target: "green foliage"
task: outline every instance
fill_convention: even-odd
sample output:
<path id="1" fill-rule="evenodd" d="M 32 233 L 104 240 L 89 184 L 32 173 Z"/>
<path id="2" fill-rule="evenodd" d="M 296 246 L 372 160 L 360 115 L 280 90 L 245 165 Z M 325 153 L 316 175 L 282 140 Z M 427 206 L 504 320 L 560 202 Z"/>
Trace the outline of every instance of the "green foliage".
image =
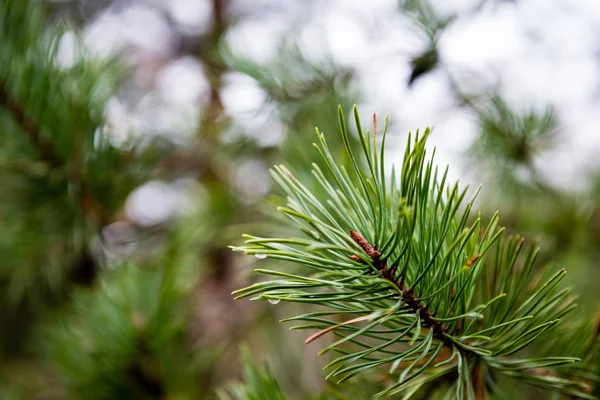
<path id="1" fill-rule="evenodd" d="M 222 400 L 285 400 L 286 398 L 270 370 L 267 365 L 262 366 L 257 364 L 252 358 L 250 351 L 246 348 L 242 348 L 242 361 L 244 384 L 234 384 L 227 390 L 221 391 L 219 395 Z"/>
<path id="2" fill-rule="evenodd" d="M 58 67 L 56 59 L 59 43 L 67 27 L 58 24 L 47 28 L 41 6 L 34 1 L 3 1 L 0 5 L 0 66 L 0 148 L 0 177 L 4 195 L 0 207 L 0 217 L 4 222 L 0 242 L 0 300 L 4 306 L 0 312 L 0 324 L 11 327 L 0 334 L 0 343 L 8 351 L 16 350 L 12 344 L 20 338 L 48 305 L 60 303 L 68 293 L 73 282 L 90 284 L 98 270 L 88 247 L 103 225 L 112 220 L 123 204 L 129 192 L 147 178 L 152 155 L 140 147 L 125 152 L 110 143 L 104 113 L 105 103 L 115 90 L 122 69 L 114 62 L 93 60 L 81 51 L 70 69 Z"/>
<path id="3" fill-rule="evenodd" d="M 290 394 L 292 398 L 357 399 L 379 393 L 404 398 L 535 398 L 551 389 L 553 398 L 598 397 L 598 321 L 572 311 L 574 298 L 560 285 L 565 272 L 536 266 L 554 260 L 580 267 L 579 278 L 593 289 L 595 285 L 580 260 L 593 264 L 597 249 L 597 209 L 584 209 L 570 193 L 561 193 L 540 180 L 532 161 L 555 142 L 557 121 L 553 110 L 519 112 L 498 96 L 480 95 L 484 101 L 468 103 L 456 85 L 456 98 L 476 114 L 480 129 L 479 138 L 469 152 L 480 166 L 509 177 L 508 183 L 536 187 L 511 205 L 513 210 L 503 222 L 521 231 L 546 233 L 540 254 L 517 237 L 505 238 L 495 217 L 474 217 L 467 191 L 446 183 L 447 172 L 436 168 L 424 149 L 428 133 L 410 140 L 400 169 L 388 173 L 381 135 L 370 132 L 349 135 L 340 114 L 343 138 L 319 136 L 321 158 L 310 172 L 304 138 L 315 124 L 328 133 L 336 130 L 336 104 L 347 107 L 358 100 L 353 68 L 339 68 L 333 60 L 308 63 L 300 47 L 284 39 L 275 59 L 262 65 L 224 50 L 222 39 L 229 28 L 225 8 L 214 2 L 212 28 L 198 38 L 197 54 L 211 86 L 210 101 L 197 105 L 202 109 L 198 137 L 186 139 L 185 144 L 136 142 L 120 147 L 111 142 L 111 123 L 104 114 L 106 101 L 118 91 L 124 67 L 114 60 L 95 60 L 80 44 L 73 66 L 60 65 L 57 54 L 62 39 L 76 29 L 62 21 L 48 23 L 43 4 L 32 0 L 0 0 L 0 180 L 4 192 L 0 207 L 0 399 L 215 398 L 215 389 L 239 370 L 234 358 L 238 341 L 252 335 L 253 346 L 264 352 L 279 347 L 272 326 L 286 307 L 232 307 L 227 301 L 237 260 L 223 248 L 242 223 L 255 220 L 256 215 L 231 183 L 241 159 L 283 157 L 295 174 L 280 166 L 272 172 L 290 199 L 278 217 L 292 221 L 285 229 L 254 224 L 267 238 L 250 236 L 243 252 L 291 262 L 286 268 L 258 269 L 277 278 L 243 289 L 237 294 L 278 303 L 295 302 L 297 328 L 318 331 L 306 341 L 325 340 L 330 381 L 320 395 L 304 396 L 315 391 L 302 373 L 315 365 L 298 365 L 301 357 L 290 348 L 277 349 L 277 376 L 285 389 L 308 383 Z M 198 214 L 184 216 L 185 223 L 141 228 L 123 220 L 123 206 L 129 191 L 152 178 L 157 171 L 164 180 L 191 176 L 199 181 L 205 206 Z M 281 146 L 261 143 L 264 125 L 236 126 L 219 97 L 228 73 L 234 70 L 250 78 L 267 93 L 265 105 L 288 138 Z M 459 15 L 441 16 L 425 1 L 402 1 L 401 7 L 414 21 L 426 41 L 420 53 L 411 58 L 412 79 L 447 67 L 438 54 L 438 39 Z M 281 399 L 285 397 L 269 368 L 254 363 L 247 352 L 243 354 L 244 383 L 218 393 L 225 399 Z M 136 233 L 127 238 L 135 251 L 117 262 L 101 232 L 116 220 Z M 299 229 L 305 234 L 299 239 L 286 237 Z M 522 180 L 523 169 L 532 179 Z"/>
<path id="4" fill-rule="evenodd" d="M 600 381 L 600 367 L 598 363 L 600 355 L 600 347 L 598 343 L 598 339 L 600 332 L 600 316 L 597 312 L 595 318 L 591 319 L 584 314 L 579 315 L 575 318 L 561 326 L 556 334 L 545 337 L 543 345 L 540 350 L 540 354 L 551 355 L 573 355 L 579 357 L 582 361 L 578 363 L 567 364 L 556 369 L 556 378 L 564 379 L 570 377 L 577 377 L 586 387 L 586 391 L 597 398 L 600 394 L 597 386 Z M 531 378 L 534 383 L 538 383 L 536 377 L 532 376 Z"/>
<path id="5" fill-rule="evenodd" d="M 205 369 L 197 351 L 192 346 L 188 324 L 193 309 L 187 300 L 194 290 L 199 274 L 197 257 L 193 257 L 192 248 L 202 247 L 201 224 L 184 223 L 180 225 L 170 240 L 151 262 L 125 263 L 115 266 L 114 270 L 104 274 L 98 290 L 80 289 L 73 294 L 72 310 L 67 316 L 61 315 L 39 332 L 48 359 L 59 371 L 69 397 L 92 399 L 125 398 L 153 399 L 168 395 L 192 398 L 200 396 L 197 391 L 200 372 Z"/>
<path id="6" fill-rule="evenodd" d="M 534 245 L 525 250 L 523 238 L 504 238 L 495 215 L 485 226 L 479 218 L 470 218 L 473 199 L 464 201 L 468 191 L 447 183 L 447 170 L 439 170 L 427 156 L 425 145 L 429 131 L 409 139 L 400 171 L 392 169 L 390 180 L 386 177 L 384 148 L 386 127 L 379 138 L 374 130 L 363 132 L 356 107 L 354 113 L 366 163 L 364 169 L 349 145 L 349 135 L 340 107 L 339 122 L 346 149 L 353 164 L 351 173 L 336 164 L 329 151 L 324 136 L 318 132 L 319 144 L 316 148 L 328 169 L 324 172 L 313 163 L 313 175 L 328 195 L 318 199 L 283 166 L 275 167 L 271 174 L 288 195 L 288 204 L 278 209 L 304 234 L 304 238 L 264 238 L 246 235 L 246 246 L 233 248 L 248 254 L 297 263 L 306 267 L 304 274 L 289 273 L 282 270 L 258 269 L 257 272 L 278 277 L 234 292 L 238 298 L 304 303 L 320 306 L 321 310 L 286 319 L 305 323 L 292 329 L 319 329 L 318 333 L 307 339 L 307 343 L 330 332 L 338 338 L 320 352 L 334 351 L 337 355 L 326 368 L 330 370 L 328 377 L 341 382 L 372 368 L 387 368 L 394 381 L 376 396 L 403 394 L 406 398 L 429 386 L 438 385 L 452 375 L 449 391 L 459 398 L 482 398 L 485 392 L 493 392 L 492 377 L 503 374 L 553 390 L 591 399 L 585 391 L 586 386 L 574 377 L 558 379 L 552 371 L 557 366 L 579 362 L 576 357 L 542 357 L 526 352 L 532 342 L 551 331 L 574 306 L 568 289 L 559 289 L 559 283 L 565 274 L 564 270 L 540 276 L 533 272 L 537 251 Z"/>
<path id="7" fill-rule="evenodd" d="M 532 162 L 533 157 L 543 150 L 551 147 L 554 141 L 558 124 L 555 113 L 551 107 L 539 112 L 531 109 L 525 113 L 518 113 L 511 109 L 507 103 L 499 96 L 493 96 L 490 103 L 488 112 L 482 115 L 481 128 L 483 135 L 480 142 L 475 146 L 481 146 L 481 152 L 503 159 L 508 163 L 520 163 L 528 165 Z"/>
<path id="8" fill-rule="evenodd" d="M 181 374 L 183 368 L 175 367 L 186 358 L 183 350 L 173 354 L 173 343 L 185 343 L 185 332 L 182 315 L 172 308 L 178 303 L 165 300 L 165 286 L 158 271 L 141 269 L 130 265 L 123 265 L 103 284 L 99 293 L 76 293 L 74 315 L 65 321 L 66 325 L 52 330 L 49 357 L 56 361 L 70 391 L 77 394 L 79 398 L 99 399 L 132 397 L 137 398 L 154 398 L 167 392 L 167 384 L 177 377 L 176 370 Z M 163 322 L 169 318 L 169 325 Z"/>

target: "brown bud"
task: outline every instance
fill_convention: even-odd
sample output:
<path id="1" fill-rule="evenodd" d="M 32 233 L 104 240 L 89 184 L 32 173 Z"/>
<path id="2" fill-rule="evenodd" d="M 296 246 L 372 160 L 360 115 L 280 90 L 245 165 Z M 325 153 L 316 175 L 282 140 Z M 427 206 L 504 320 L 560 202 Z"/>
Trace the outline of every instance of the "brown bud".
<path id="1" fill-rule="evenodd" d="M 371 258 L 376 259 L 382 254 L 374 248 L 363 236 L 354 230 L 350 230 L 351 237 Z"/>
<path id="2" fill-rule="evenodd" d="M 475 264 L 480 258 L 481 256 L 482 255 L 478 254 L 468 259 L 465 265 L 468 269 L 469 268 Z"/>
<path id="3" fill-rule="evenodd" d="M 354 261 L 361 264 L 365 264 L 365 263 L 361 258 L 356 255 L 351 255 L 349 258 Z"/>
<path id="4" fill-rule="evenodd" d="M 373 135 L 376 136 L 377 130 L 377 120 L 376 113 L 373 113 Z"/>

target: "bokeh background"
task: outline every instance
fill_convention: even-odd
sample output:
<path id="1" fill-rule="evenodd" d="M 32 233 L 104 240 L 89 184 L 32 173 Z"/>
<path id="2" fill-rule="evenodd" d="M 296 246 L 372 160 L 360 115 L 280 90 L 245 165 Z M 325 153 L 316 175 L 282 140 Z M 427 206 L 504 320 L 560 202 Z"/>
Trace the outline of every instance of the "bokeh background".
<path id="1" fill-rule="evenodd" d="M 338 104 L 349 114 L 356 103 L 365 122 L 375 112 L 390 119 L 387 162 L 400 162 L 408 132 L 433 126 L 430 142 L 439 164 L 450 164 L 450 179 L 484 187 L 477 204 L 486 216 L 500 210 L 501 222 L 511 231 L 540 240 L 540 263 L 569 269 L 568 282 L 580 296 L 580 312 L 593 319 L 598 311 L 600 236 L 600 35 L 600 3 L 593 0 L 454 0 L 450 1 L 344 0 L 54 0 L 38 6 L 46 9 L 44 29 L 61 26 L 54 67 L 68 76 L 82 60 L 110 60 L 121 76 L 102 107 L 102 120 L 107 142 L 123 157 L 136 158 L 135 180 L 112 164 L 106 171 L 101 163 L 92 173 L 105 174 L 108 184 L 95 193 L 98 199 L 122 188 L 120 178 L 129 182 L 119 201 L 100 210 L 93 232 L 69 231 L 79 244 L 74 254 L 52 254 L 58 260 L 48 297 L 32 284 L 39 302 L 12 295 L 2 319 L 1 397 L 46 399 L 79 398 L 211 399 L 242 376 L 238 348 L 245 343 L 256 360 L 267 360 L 289 398 L 314 398 L 326 388 L 316 347 L 302 346 L 306 335 L 276 321 L 292 314 L 294 306 L 232 300 L 231 292 L 257 279 L 251 269 L 268 265 L 270 261 L 232 253 L 227 246 L 240 243 L 242 232 L 285 234 L 273 212 L 278 193 L 269 176 L 270 165 L 283 163 L 310 183 L 310 163 L 317 158 L 312 145 L 317 125 L 342 158 L 337 125 Z M 35 228 L 31 220 L 18 227 L 11 223 L 3 235 L 3 246 L 18 245 L 45 259 L 49 249 L 22 232 Z M 40 195 L 33 207 L 44 207 L 41 220 L 55 220 L 61 208 Z M 4 276 L 13 276 L 21 259 L 1 255 Z M 25 287 L 37 279 L 29 268 L 18 277 Z M 11 278 L 6 278 L 6 294 L 16 287 Z M 51 226 L 40 234 L 56 237 Z"/>

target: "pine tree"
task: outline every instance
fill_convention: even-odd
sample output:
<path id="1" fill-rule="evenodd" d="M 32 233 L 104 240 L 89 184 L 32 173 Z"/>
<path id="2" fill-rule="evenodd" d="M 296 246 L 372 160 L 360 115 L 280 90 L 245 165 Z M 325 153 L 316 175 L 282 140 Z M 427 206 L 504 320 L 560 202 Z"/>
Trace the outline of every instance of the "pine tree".
<path id="1" fill-rule="evenodd" d="M 245 59 L 227 49 L 224 39 L 229 28 L 225 2 L 215 0 L 210 31 L 198 38 L 196 51 L 210 84 L 210 99 L 203 103 L 197 137 L 182 145 L 148 137 L 123 144 L 112 143 L 112 123 L 105 114 L 107 99 L 119 95 L 127 70 L 118 59 L 98 60 L 78 41 L 78 29 L 67 22 L 48 19 L 44 3 L 28 0 L 0 0 L 0 183 L 2 187 L 0 251 L 0 399 L 224 398 L 247 399 L 356 399 L 382 394 L 424 398 L 533 398 L 549 392 L 556 398 L 594 398 L 598 396 L 598 319 L 574 309 L 573 296 L 563 286 L 564 271 L 549 269 L 547 261 L 561 263 L 580 250 L 582 237 L 593 250 L 598 227 L 588 225 L 573 196 L 556 190 L 537 176 L 532 160 L 553 138 L 556 121 L 553 111 L 517 113 L 499 95 L 464 95 L 456 84 L 455 97 L 480 123 L 480 139 L 470 152 L 478 169 L 505 174 L 508 188 L 515 187 L 514 164 L 527 167 L 536 181 L 520 182 L 519 201 L 502 221 L 513 229 L 548 233 L 541 251 L 501 232 L 497 217 L 472 216 L 468 192 L 448 183 L 445 170 L 437 170 L 424 149 L 429 132 L 409 142 L 400 171 L 386 170 L 383 136 L 371 132 L 349 135 L 342 118 L 342 135 L 319 136 L 321 156 L 311 175 L 305 143 L 315 123 L 328 132 L 336 130 L 337 103 L 346 107 L 358 101 L 352 68 L 308 62 L 299 49 L 283 42 L 275 60 L 268 65 Z M 242 158 L 285 159 L 293 175 L 284 167 L 275 167 L 274 176 L 288 194 L 290 203 L 279 215 L 293 224 L 266 227 L 266 238 L 250 237 L 243 250 L 273 264 L 259 271 L 277 275 L 279 280 L 260 283 L 237 293 L 281 304 L 252 307 L 243 301 L 231 306 L 229 295 L 236 260 L 226 247 L 239 230 L 234 224 L 252 223 L 258 233 L 265 228 L 256 209 L 245 203 L 229 179 Z M 173 179 L 190 175 L 204 187 L 199 209 L 176 220 L 147 228 L 124 221 L 123 206 L 131 190 L 152 179 Z M 266 94 L 288 138 L 280 147 L 260 145 L 261 126 L 249 134 L 228 115 L 220 97 L 225 74 L 236 71 L 253 78 Z M 273 316 L 289 312 L 283 302 L 300 302 L 299 328 L 312 329 L 308 351 L 313 351 L 313 341 L 327 341 L 329 379 L 322 393 L 311 395 L 313 388 L 293 387 L 300 381 L 295 349 L 278 348 Z M 405 2 L 405 11 L 414 17 L 429 43 L 412 61 L 414 80 L 444 66 L 437 49 L 438 38 L 456 17 L 442 18 L 423 2 Z M 276 361 L 287 368 L 266 368 L 242 350 L 243 383 L 222 386 L 240 371 L 235 358 L 240 341 L 250 341 L 254 355 L 266 350 L 281 352 Z M 136 251 L 126 256 L 112 254 L 106 231 L 124 226 Z M 78 45 L 73 65 L 63 66 L 56 58 L 65 33 L 73 34 Z M 305 237 L 286 240 L 288 232 L 301 229 Z M 241 137 L 224 143 L 223 133 Z M 256 331 L 270 340 L 261 346 Z"/>
<path id="2" fill-rule="evenodd" d="M 246 245 L 233 249 L 251 255 L 300 264 L 305 268 L 300 272 L 281 269 L 256 269 L 260 273 L 277 277 L 233 292 L 239 298 L 308 304 L 316 311 L 284 319 L 300 323 L 291 329 L 317 329 L 315 333 L 306 339 L 306 345 L 327 334 L 336 338 L 319 353 L 335 352 L 327 367 L 327 378 L 341 383 L 374 368 L 386 378 L 387 386 L 374 396 L 435 396 L 464 399 L 505 398 L 504 376 L 551 391 L 580 398 L 595 398 L 591 391 L 598 377 L 590 355 L 596 351 L 597 332 L 589 331 L 589 326 L 560 333 L 561 321 L 574 319 L 575 302 L 569 288 L 559 286 L 567 270 L 554 271 L 536 266 L 537 248 L 519 236 L 505 236 L 496 213 L 487 223 L 471 215 L 473 202 L 479 190 L 466 202 L 467 190 L 447 182 L 448 169 L 438 169 L 424 147 L 431 131 L 409 138 L 400 170 L 392 169 L 388 180 L 385 165 L 386 120 L 383 133 L 378 136 L 375 115 L 372 130 L 363 130 L 356 107 L 354 113 L 365 166 L 352 150 L 342 108 L 339 112 L 340 131 L 353 167 L 350 172 L 336 162 L 330 154 L 324 135 L 317 130 L 319 145 L 315 145 L 327 169 L 313 163 L 313 174 L 326 194 L 316 196 L 282 165 L 274 167 L 272 175 L 287 195 L 287 205 L 278 208 L 304 236 L 300 237 L 265 237 L 246 236 Z M 538 345 L 558 336 L 562 345 L 541 350 Z"/>

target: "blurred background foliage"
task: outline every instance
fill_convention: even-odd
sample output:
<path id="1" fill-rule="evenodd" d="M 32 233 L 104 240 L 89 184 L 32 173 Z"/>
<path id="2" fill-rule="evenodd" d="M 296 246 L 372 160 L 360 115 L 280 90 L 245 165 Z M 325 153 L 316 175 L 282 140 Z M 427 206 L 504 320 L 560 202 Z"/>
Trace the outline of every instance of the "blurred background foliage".
<path id="1" fill-rule="evenodd" d="M 1 0 L 0 13 L 0 220 L 0 398 L 15 399 L 196 399 L 365 398 L 383 384 L 379 376 L 357 378 L 358 385 L 327 386 L 320 370 L 326 361 L 300 345 L 305 337 L 276 322 L 297 306 L 234 302 L 230 293 L 255 278 L 249 274 L 260 259 L 240 258 L 228 249 L 246 231 L 280 232 L 268 205 L 278 193 L 271 185 L 268 167 L 284 162 L 298 178 L 310 178 L 315 125 L 326 134 L 333 152 L 343 157 L 337 126 L 337 105 L 349 111 L 355 102 L 368 122 L 372 111 L 391 115 L 389 161 L 397 160 L 408 131 L 431 125 L 439 159 L 451 163 L 456 178 L 485 185 L 479 206 L 489 215 L 500 209 L 502 222 L 511 230 L 540 240 L 542 264 L 569 268 L 568 280 L 580 295 L 582 326 L 571 326 L 597 338 L 600 240 L 600 170 L 597 163 L 600 68 L 596 46 L 588 38 L 600 24 L 600 7 L 584 1 L 547 4 L 530 0 L 451 1 L 442 5 L 422 1 L 332 2 L 319 1 L 157 0 Z M 564 36 L 551 34 L 560 25 Z M 241 361 L 238 348 L 247 342 Z"/>

